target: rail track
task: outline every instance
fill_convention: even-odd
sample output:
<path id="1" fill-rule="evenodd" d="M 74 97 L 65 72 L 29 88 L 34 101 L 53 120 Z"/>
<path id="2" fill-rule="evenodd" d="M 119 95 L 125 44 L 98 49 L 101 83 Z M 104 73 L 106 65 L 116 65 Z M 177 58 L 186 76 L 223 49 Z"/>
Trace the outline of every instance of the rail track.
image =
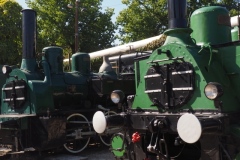
<path id="1" fill-rule="evenodd" d="M 46 160 L 113 160 L 115 159 L 113 155 L 109 149 L 110 148 L 102 144 L 90 144 L 85 150 L 78 154 L 74 155 L 69 154 L 65 152 L 59 152 L 55 154 L 52 155 L 50 154 L 43 159 Z"/>
<path id="2" fill-rule="evenodd" d="M 68 152 L 62 147 L 55 150 L 51 150 L 43 152 L 28 152 L 23 154 L 15 155 L 10 155 L 2 157 L 0 157 L 0 160 L 113 160 L 115 159 L 113 155 L 109 149 L 110 148 L 101 143 L 90 143 L 86 149 L 81 152 L 77 154 L 71 154 Z"/>

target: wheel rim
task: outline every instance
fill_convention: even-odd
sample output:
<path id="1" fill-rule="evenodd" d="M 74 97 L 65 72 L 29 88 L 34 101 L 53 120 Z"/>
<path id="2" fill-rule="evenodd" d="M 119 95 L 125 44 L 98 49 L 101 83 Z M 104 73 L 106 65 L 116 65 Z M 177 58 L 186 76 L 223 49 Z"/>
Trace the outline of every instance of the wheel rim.
<path id="1" fill-rule="evenodd" d="M 79 135 L 78 133 L 86 132 L 91 131 L 91 127 L 89 122 L 87 118 L 84 115 L 76 113 L 71 115 L 67 118 L 66 136 L 67 134 L 67 143 L 64 144 L 64 147 L 68 152 L 73 153 L 78 153 L 82 151 L 88 146 L 90 139 L 90 137 L 89 136 Z"/>

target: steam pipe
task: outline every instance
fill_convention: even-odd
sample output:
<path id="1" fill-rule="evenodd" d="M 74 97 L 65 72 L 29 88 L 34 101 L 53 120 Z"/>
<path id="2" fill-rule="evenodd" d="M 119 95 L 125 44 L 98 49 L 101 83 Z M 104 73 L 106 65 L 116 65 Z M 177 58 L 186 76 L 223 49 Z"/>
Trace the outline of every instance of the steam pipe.
<path id="1" fill-rule="evenodd" d="M 112 56 L 116 56 L 118 55 L 132 53 L 136 52 L 136 49 L 143 47 L 152 42 L 161 38 L 164 35 L 160 34 L 162 35 L 157 36 L 142 40 L 130 43 L 123 45 L 110 48 L 103 50 L 98 51 L 90 53 L 89 54 L 91 59 L 93 59 L 99 57 L 108 56 L 108 57 Z"/>
<path id="2" fill-rule="evenodd" d="M 130 54 L 116 56 L 110 57 L 109 58 L 110 61 L 114 61 L 118 60 L 126 62 L 125 61 L 133 60 L 134 58 L 138 58 L 138 57 L 150 55 L 152 52 L 153 51 L 146 51 L 144 52 L 138 52 Z"/>
<path id="3" fill-rule="evenodd" d="M 236 16 L 230 17 L 230 21 L 231 27 L 239 26 L 239 18 L 240 16 L 238 15 Z"/>

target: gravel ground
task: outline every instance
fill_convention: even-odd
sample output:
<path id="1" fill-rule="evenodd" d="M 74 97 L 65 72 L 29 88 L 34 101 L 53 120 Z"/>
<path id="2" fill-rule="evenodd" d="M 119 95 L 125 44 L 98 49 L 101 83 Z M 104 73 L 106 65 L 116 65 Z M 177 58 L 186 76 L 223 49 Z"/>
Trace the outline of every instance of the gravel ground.
<path id="1" fill-rule="evenodd" d="M 89 144 L 87 148 L 81 152 L 77 154 L 72 154 L 68 152 L 62 147 L 58 148 L 58 149 L 41 152 L 41 154 L 38 152 L 27 152 L 23 154 L 19 154 L 7 155 L 3 157 L 0 157 L 0 160 L 115 160 L 114 156 L 113 155 L 109 149 L 110 148 L 106 146 L 101 143 L 93 144 Z"/>
<path id="2" fill-rule="evenodd" d="M 103 145 L 89 145 L 85 150 L 78 154 L 74 155 L 69 154 L 65 153 L 59 153 L 52 155 L 47 156 L 44 160 L 113 160 L 115 159 L 113 155 L 109 149 L 110 148 Z"/>

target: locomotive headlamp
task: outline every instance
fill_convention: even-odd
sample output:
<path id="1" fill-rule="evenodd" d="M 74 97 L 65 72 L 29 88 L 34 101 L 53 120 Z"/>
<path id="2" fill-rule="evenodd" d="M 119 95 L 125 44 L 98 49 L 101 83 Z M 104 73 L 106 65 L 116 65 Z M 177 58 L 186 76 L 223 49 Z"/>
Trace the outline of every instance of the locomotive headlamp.
<path id="1" fill-rule="evenodd" d="M 223 95 L 223 90 L 221 84 L 215 82 L 211 82 L 207 84 L 204 90 L 205 95 L 208 99 L 213 100 L 214 100 L 222 95 Z"/>
<path id="2" fill-rule="evenodd" d="M 2 68 L 2 73 L 6 75 L 7 74 L 11 73 L 12 70 L 10 66 L 6 65 L 5 64 Z"/>
<path id="3" fill-rule="evenodd" d="M 121 103 L 125 96 L 123 92 L 120 90 L 114 90 L 111 94 L 111 99 L 115 104 L 120 103 Z"/>

